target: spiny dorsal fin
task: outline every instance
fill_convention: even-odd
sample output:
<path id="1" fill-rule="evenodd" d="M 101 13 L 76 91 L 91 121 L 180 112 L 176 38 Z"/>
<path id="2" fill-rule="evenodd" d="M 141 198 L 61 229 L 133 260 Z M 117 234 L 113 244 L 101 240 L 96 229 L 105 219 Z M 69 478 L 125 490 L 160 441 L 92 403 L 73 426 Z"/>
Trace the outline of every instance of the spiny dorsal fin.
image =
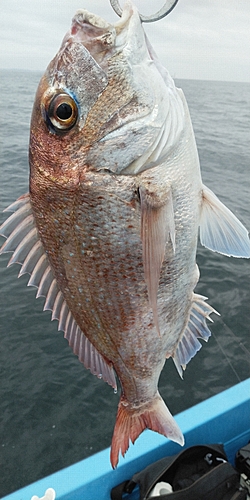
<path id="1" fill-rule="evenodd" d="M 14 252 L 10 260 L 8 265 L 15 263 L 21 264 L 19 276 L 27 273 L 31 275 L 27 286 L 34 286 L 38 288 L 37 297 L 46 296 L 44 310 L 52 310 L 52 320 L 55 319 L 59 320 L 58 330 L 62 330 L 74 352 L 87 369 L 116 389 L 116 382 L 112 364 L 107 362 L 86 337 L 77 324 L 64 299 L 63 295 L 58 286 L 41 241 L 36 227 L 28 194 L 23 196 L 10 206 L 4 211 L 16 211 L 0 226 L 0 234 L 7 239 L 0 250 L 0 254 L 7 252 Z"/>
<path id="2" fill-rule="evenodd" d="M 152 308 L 154 321 L 158 334 L 160 334 L 158 318 L 157 303 L 157 295 L 162 264 L 164 259 L 166 243 L 170 237 L 172 243 L 173 251 L 175 251 L 175 228 L 172 195 L 170 190 L 164 195 L 164 199 L 160 199 L 155 193 L 151 193 L 145 188 L 140 187 L 141 211 L 141 234 L 143 254 L 143 261 L 145 280 L 147 285 L 149 301 Z"/>
<path id="3" fill-rule="evenodd" d="M 212 322 L 210 315 L 212 313 L 219 314 L 215 309 L 205 302 L 206 297 L 193 293 L 193 298 L 186 327 L 180 337 L 174 353 L 172 356 L 178 372 L 181 378 L 188 362 L 194 357 L 197 352 L 201 349 L 202 345 L 197 338 L 200 338 L 207 342 L 211 334 L 206 323 L 206 318 Z"/>
<path id="4" fill-rule="evenodd" d="M 235 216 L 216 196 L 210 189 L 203 185 L 203 199 L 200 222 L 200 238 L 201 244 L 213 251 L 229 256 L 246 258 L 250 258 L 250 242 L 247 229 L 243 225 Z"/>

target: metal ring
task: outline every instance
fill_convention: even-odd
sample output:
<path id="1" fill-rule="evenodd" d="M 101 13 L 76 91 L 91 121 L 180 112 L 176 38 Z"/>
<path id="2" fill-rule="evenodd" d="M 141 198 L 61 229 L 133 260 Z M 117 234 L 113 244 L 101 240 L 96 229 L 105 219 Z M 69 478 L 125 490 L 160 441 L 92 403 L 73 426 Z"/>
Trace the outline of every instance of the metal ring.
<path id="1" fill-rule="evenodd" d="M 178 1 L 179 0 L 166 0 L 164 5 L 157 13 L 150 16 L 145 16 L 141 14 L 139 14 L 142 22 L 153 22 L 161 19 L 166 16 L 173 10 L 176 5 Z M 110 0 L 110 3 L 113 9 L 120 18 L 122 14 L 122 8 L 120 7 L 119 0 Z"/>

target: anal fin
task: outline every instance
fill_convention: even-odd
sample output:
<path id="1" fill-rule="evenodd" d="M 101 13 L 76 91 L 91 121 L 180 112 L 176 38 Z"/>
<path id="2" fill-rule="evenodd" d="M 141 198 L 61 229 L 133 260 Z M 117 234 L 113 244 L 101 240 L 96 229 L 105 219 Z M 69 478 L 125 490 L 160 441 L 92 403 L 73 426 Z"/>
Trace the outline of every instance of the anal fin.
<path id="1" fill-rule="evenodd" d="M 155 193 L 151 193 L 145 188 L 140 187 L 141 211 L 141 234 L 143 253 L 143 261 L 145 280 L 147 285 L 149 301 L 153 311 L 153 315 L 155 326 L 160 336 L 157 307 L 157 295 L 162 264 L 164 259 L 166 242 L 170 239 L 172 243 L 173 253 L 175 250 L 175 229 L 173 203 L 171 190 L 164 194 L 164 199 L 159 198 Z"/>
<path id="2" fill-rule="evenodd" d="M 211 333 L 206 323 L 206 319 L 212 321 L 210 317 L 211 312 L 220 315 L 215 309 L 205 302 L 206 297 L 193 293 L 193 299 L 187 324 L 182 334 L 181 335 L 172 357 L 181 378 L 188 362 L 192 359 L 202 346 L 198 339 L 200 338 L 207 342 L 211 334 Z"/>

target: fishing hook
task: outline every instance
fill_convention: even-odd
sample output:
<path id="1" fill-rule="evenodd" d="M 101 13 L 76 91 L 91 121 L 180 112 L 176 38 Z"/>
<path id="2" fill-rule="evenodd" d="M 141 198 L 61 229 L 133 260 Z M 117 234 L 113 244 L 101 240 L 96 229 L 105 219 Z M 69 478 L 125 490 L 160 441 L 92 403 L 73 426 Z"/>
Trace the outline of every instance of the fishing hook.
<path id="1" fill-rule="evenodd" d="M 155 14 L 153 14 L 149 16 L 145 16 L 141 14 L 139 14 L 142 22 L 153 22 L 161 19 L 167 15 L 173 10 L 176 5 L 178 1 L 179 0 L 166 0 L 164 6 Z M 113 9 L 120 18 L 122 14 L 122 9 L 119 3 L 119 0 L 110 0 L 110 3 Z"/>

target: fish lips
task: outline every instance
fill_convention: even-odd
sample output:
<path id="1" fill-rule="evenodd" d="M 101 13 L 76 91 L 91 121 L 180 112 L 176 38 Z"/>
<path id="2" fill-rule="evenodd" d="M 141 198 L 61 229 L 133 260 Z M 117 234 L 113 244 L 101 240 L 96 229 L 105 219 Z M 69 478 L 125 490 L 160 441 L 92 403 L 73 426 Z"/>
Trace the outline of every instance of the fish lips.
<path id="1" fill-rule="evenodd" d="M 133 58 L 133 63 L 141 60 L 142 55 L 145 56 L 145 52 L 150 59 L 145 42 L 145 37 L 138 11 L 134 5 L 129 0 L 125 3 L 122 15 L 118 22 L 113 25 L 96 15 L 91 13 L 84 9 L 78 10 L 72 20 L 72 26 L 65 36 L 61 45 L 61 49 L 71 43 L 82 44 L 88 51 L 97 63 L 106 71 L 108 71 L 108 60 L 117 53 L 124 52 L 125 58 Z"/>
<path id="2" fill-rule="evenodd" d="M 69 43 L 82 44 L 88 51 L 94 59 L 102 68 L 103 65 L 106 69 L 106 61 L 107 57 L 110 57 L 110 53 L 113 54 L 115 44 L 116 34 L 115 28 L 100 17 L 90 13 L 86 10 L 78 10 L 72 20 L 72 24 L 71 28 L 65 36 L 62 43 L 62 48 L 67 46 Z"/>

